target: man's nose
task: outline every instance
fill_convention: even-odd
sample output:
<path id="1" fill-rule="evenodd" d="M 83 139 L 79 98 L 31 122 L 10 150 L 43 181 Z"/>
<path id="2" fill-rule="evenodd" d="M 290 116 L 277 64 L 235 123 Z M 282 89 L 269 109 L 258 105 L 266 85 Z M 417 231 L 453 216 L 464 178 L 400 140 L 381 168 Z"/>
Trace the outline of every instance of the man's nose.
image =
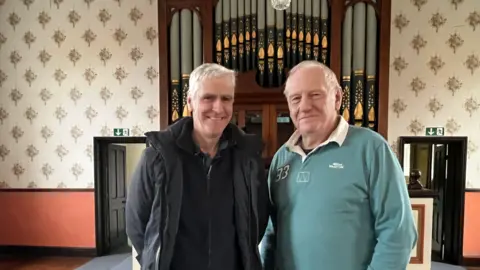
<path id="1" fill-rule="evenodd" d="M 221 99 L 216 99 L 213 103 L 213 111 L 218 112 L 222 112 L 223 110 L 223 105 Z"/>
<path id="2" fill-rule="evenodd" d="M 306 97 L 302 97 L 302 98 L 299 105 L 299 110 L 302 111 L 307 111 L 311 109 L 312 107 L 312 103 L 311 99 L 310 99 Z"/>

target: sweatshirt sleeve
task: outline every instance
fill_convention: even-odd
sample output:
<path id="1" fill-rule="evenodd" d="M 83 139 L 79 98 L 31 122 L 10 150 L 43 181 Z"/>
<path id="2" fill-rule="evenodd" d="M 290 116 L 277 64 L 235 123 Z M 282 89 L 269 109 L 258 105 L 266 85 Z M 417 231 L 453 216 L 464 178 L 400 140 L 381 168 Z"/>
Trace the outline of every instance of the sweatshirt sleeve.
<path id="1" fill-rule="evenodd" d="M 268 175 L 269 201 L 270 217 L 263 239 L 261 243 L 261 257 L 264 270 L 273 270 L 275 261 L 274 257 L 276 245 L 276 234 L 275 230 L 276 226 L 276 208 L 272 196 L 271 183 L 271 179 L 275 179 L 276 165 L 276 154 L 272 160 L 270 167 Z"/>
<path id="2" fill-rule="evenodd" d="M 375 149 L 370 169 L 370 187 L 371 209 L 374 219 L 374 224 L 377 243 L 375 247 L 373 256 L 370 264 L 367 270 L 405 270 L 409 262 L 412 250 L 416 244 L 418 235 L 414 221 L 410 200 L 403 172 L 398 160 L 388 144 L 385 142 Z"/>
<path id="3" fill-rule="evenodd" d="M 129 238 L 138 255 L 136 258 L 141 265 L 141 260 L 144 244 L 145 230 L 150 218 L 151 210 L 155 192 L 155 184 L 152 175 L 153 167 L 155 162 L 158 162 L 157 155 L 153 148 L 148 147 L 144 151 L 141 156 L 140 160 L 132 176 L 131 182 L 128 193 L 126 205 L 126 231 Z"/>

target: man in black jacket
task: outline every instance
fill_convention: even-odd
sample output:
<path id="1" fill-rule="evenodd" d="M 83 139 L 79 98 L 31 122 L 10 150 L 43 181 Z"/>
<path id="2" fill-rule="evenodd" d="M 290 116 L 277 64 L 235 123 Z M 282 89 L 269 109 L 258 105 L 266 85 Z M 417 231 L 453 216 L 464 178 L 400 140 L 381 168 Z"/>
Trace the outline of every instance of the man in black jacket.
<path id="1" fill-rule="evenodd" d="M 257 136 L 246 134 L 236 126 L 229 123 L 233 113 L 235 78 L 235 72 L 216 64 L 202 64 L 191 73 L 187 101 L 193 117 L 184 117 L 164 131 L 146 133 L 149 145 L 144 152 L 133 176 L 127 199 L 126 212 L 127 233 L 138 254 L 137 259 L 144 270 L 262 270 L 258 248 L 268 222 L 268 191 L 265 171 L 261 156 L 262 142 Z"/>

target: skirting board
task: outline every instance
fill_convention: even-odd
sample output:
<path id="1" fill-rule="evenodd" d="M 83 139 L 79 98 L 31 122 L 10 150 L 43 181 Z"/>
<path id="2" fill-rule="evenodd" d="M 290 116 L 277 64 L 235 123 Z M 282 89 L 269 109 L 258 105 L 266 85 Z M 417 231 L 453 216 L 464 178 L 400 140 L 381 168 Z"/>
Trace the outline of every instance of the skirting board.
<path id="1" fill-rule="evenodd" d="M 66 247 L 62 247 L 40 246 L 0 246 L 0 254 L 5 255 L 15 255 L 20 254 L 23 256 L 54 256 L 77 257 L 96 257 L 96 248 L 88 248 Z"/>
<path id="2" fill-rule="evenodd" d="M 480 266 L 480 256 L 479 258 L 467 257 L 463 257 L 463 266 L 469 266 L 471 267 Z"/>

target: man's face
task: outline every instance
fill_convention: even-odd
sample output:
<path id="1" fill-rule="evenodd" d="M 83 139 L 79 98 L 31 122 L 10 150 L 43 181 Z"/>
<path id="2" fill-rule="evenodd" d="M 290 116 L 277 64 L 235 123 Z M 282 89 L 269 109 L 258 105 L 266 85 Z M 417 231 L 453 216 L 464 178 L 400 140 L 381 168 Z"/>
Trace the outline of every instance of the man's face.
<path id="1" fill-rule="evenodd" d="M 326 132 L 331 132 L 332 127 L 336 124 L 337 111 L 339 110 L 341 102 L 341 92 L 334 89 L 328 89 L 323 72 L 320 68 L 305 68 L 299 70 L 290 77 L 286 86 L 288 90 L 286 95 L 291 117 L 295 126 L 302 135 L 313 134 L 315 133 L 322 134 Z"/>
<path id="2" fill-rule="evenodd" d="M 221 78 L 206 79 L 200 86 L 200 88 L 194 96 L 188 98 L 187 102 L 192 114 L 195 130 L 201 134 L 201 136 L 213 138 L 220 136 L 232 118 L 234 95 L 234 85 L 229 77 L 219 77 Z"/>

